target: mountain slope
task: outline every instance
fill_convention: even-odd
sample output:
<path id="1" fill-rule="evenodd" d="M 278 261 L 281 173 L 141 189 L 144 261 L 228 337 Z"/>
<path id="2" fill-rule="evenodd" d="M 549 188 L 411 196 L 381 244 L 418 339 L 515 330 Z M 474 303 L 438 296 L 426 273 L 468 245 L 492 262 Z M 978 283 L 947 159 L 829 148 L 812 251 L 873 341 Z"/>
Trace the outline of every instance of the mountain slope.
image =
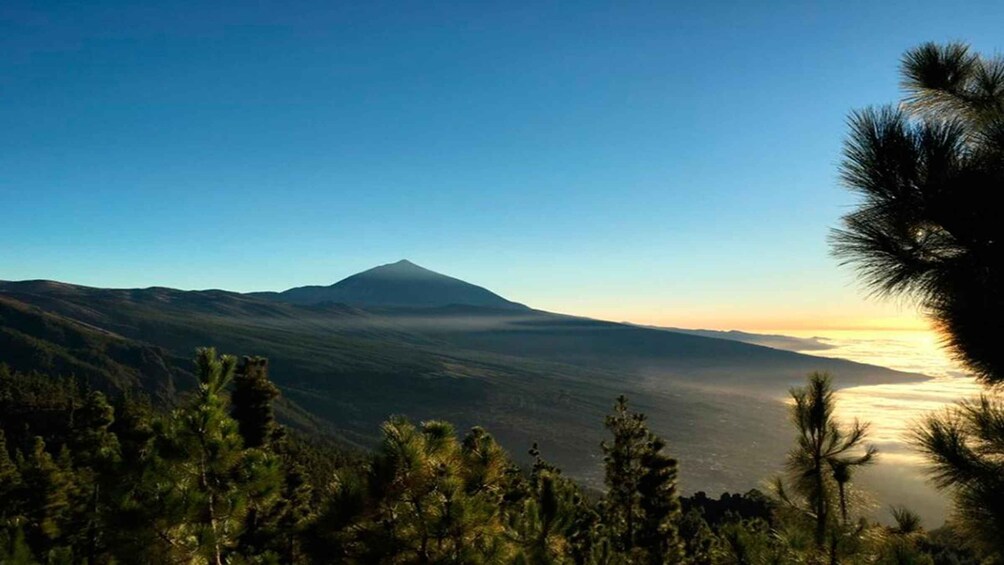
<path id="1" fill-rule="evenodd" d="M 447 343 L 455 350 L 472 350 L 587 368 L 617 371 L 622 380 L 679 381 L 692 385 L 740 387 L 769 394 L 784 394 L 789 386 L 803 383 L 806 373 L 817 370 L 827 371 L 839 376 L 838 387 L 916 380 L 924 377 L 837 358 L 818 357 L 739 341 L 531 310 L 516 313 L 500 310 L 455 306 L 435 309 L 373 309 L 377 313 L 395 321 L 398 326 Z"/>
<path id="2" fill-rule="evenodd" d="M 737 341 L 779 349 L 799 352 L 822 351 L 837 347 L 827 342 L 825 338 L 819 337 L 811 337 L 805 338 L 774 334 L 761 334 L 732 330 L 713 330 L 652 326 L 639 326 L 647 328 L 728 340 Z"/>
<path id="3" fill-rule="evenodd" d="M 462 429 L 478 424 L 487 427 L 517 457 L 537 441 L 547 457 L 575 476 L 599 485 L 596 447 L 602 435 L 603 416 L 615 396 L 626 393 L 687 464 L 683 476 L 687 486 L 713 491 L 750 488 L 781 456 L 788 439 L 780 397 L 809 370 L 830 370 L 841 385 L 917 380 L 923 377 L 837 359 L 823 359 L 736 342 L 547 313 L 506 304 L 493 308 L 456 304 L 438 307 L 352 306 L 330 302 L 299 305 L 264 296 L 217 291 L 182 291 L 164 288 L 120 290 L 90 288 L 40 281 L 0 283 L 0 298 L 36 309 L 52 319 L 112 335 L 131 343 L 161 347 L 174 359 L 188 360 L 196 346 L 211 345 L 226 353 L 269 356 L 272 376 L 289 404 L 283 414 L 297 424 L 320 428 L 352 443 L 369 447 L 388 414 L 403 414 L 419 420 L 445 417 Z M 26 320 L 11 315 L 0 322 L 6 331 L 25 333 Z M 0 358 L 21 353 L 4 347 Z M 187 368 L 189 361 L 177 361 L 177 367 Z"/>
<path id="4" fill-rule="evenodd" d="M 295 288 L 279 293 L 257 293 L 260 296 L 294 304 L 315 304 L 325 302 L 341 303 L 366 307 L 381 306 L 408 307 L 434 307 L 455 304 L 510 309 L 526 309 L 523 305 L 512 302 L 484 288 L 426 269 L 406 260 L 402 260 L 395 263 L 379 266 L 351 276 L 331 286 L 308 286 Z"/>
<path id="5" fill-rule="evenodd" d="M 186 380 L 191 376 L 179 367 L 179 359 L 160 348 L 137 342 L 59 315 L 45 312 L 38 308 L 0 294 L 0 361 L 16 370 L 75 375 L 79 381 L 99 390 L 128 390 L 141 389 L 156 396 L 168 398 L 174 394 L 177 380 Z"/>
<path id="6" fill-rule="evenodd" d="M 746 488 L 772 454 L 770 449 L 728 467 L 707 454 L 708 445 L 716 455 L 731 452 L 735 444 L 758 445 L 777 431 L 784 418 L 768 408 L 774 403 L 760 398 L 736 402 L 733 395 L 706 392 L 670 383 L 648 389 L 628 374 L 543 359 L 467 349 L 445 340 L 411 316 L 373 313 L 331 304 L 305 306 L 271 302 L 234 293 L 177 291 L 168 289 L 108 290 L 33 282 L 29 283 L 0 283 L 0 297 L 32 303 L 61 319 L 72 313 L 81 325 L 97 325 L 138 341 L 161 344 L 178 358 L 189 359 L 195 346 L 212 344 L 225 353 L 268 355 L 272 377 L 292 407 L 282 413 L 312 417 L 308 423 L 351 444 L 368 447 L 377 439 L 379 423 L 392 414 L 403 414 L 417 420 L 449 419 L 461 430 L 477 425 L 486 426 L 518 459 L 534 441 L 567 472 L 598 487 L 601 480 L 593 453 L 601 438 L 603 417 L 614 397 L 625 392 L 688 461 L 690 484 L 712 490 Z M 485 318 L 513 313 L 494 309 Z M 1 358 L 18 352 L 0 349 Z M 11 318 L 3 323 L 20 324 Z"/>

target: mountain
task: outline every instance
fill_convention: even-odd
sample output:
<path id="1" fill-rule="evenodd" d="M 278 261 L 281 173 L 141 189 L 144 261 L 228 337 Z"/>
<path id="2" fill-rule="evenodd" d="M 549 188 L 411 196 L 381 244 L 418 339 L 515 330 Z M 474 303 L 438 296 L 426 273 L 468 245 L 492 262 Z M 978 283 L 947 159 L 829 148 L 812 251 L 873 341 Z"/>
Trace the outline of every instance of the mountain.
<path id="1" fill-rule="evenodd" d="M 818 351 L 832 349 L 836 347 L 820 337 L 813 337 L 805 338 L 774 334 L 762 334 L 745 332 L 734 330 L 724 331 L 720 330 L 688 329 L 671 327 L 643 326 L 648 328 L 729 340 L 737 341 L 779 349 L 799 352 Z"/>
<path id="2" fill-rule="evenodd" d="M 425 308 L 452 305 L 459 305 L 518 310 L 527 309 L 524 305 L 509 301 L 486 289 L 421 267 L 407 260 L 376 267 L 349 277 L 329 286 L 309 286 L 293 288 L 280 293 L 259 293 L 260 296 L 294 304 L 315 304 L 325 302 L 339 303 L 367 307 L 380 306 Z"/>
<path id="3" fill-rule="evenodd" d="M 377 436 L 379 423 L 394 413 L 420 420 L 446 418 L 462 429 L 483 424 L 518 458 L 536 441 L 549 459 L 594 487 L 601 482 L 597 445 L 603 434 L 603 417 L 618 394 L 627 394 L 685 463 L 682 477 L 687 489 L 715 491 L 748 489 L 781 459 L 790 440 L 782 400 L 789 386 L 802 382 L 807 371 L 826 370 L 835 375 L 838 386 L 916 381 L 925 377 L 838 359 L 821 358 L 733 341 L 549 313 L 524 307 L 477 287 L 404 262 L 363 272 L 324 290 L 324 298 L 289 300 L 290 293 L 244 294 L 218 290 L 184 291 L 166 288 L 101 289 L 44 281 L 0 282 L 0 298 L 7 307 L 0 319 L 0 332 L 13 338 L 0 342 L 0 361 L 14 358 L 22 369 L 36 368 L 80 374 L 90 365 L 101 369 L 91 374 L 156 390 L 160 380 L 173 379 L 181 389 L 189 383 L 194 348 L 211 345 L 226 353 L 268 356 L 272 378 L 284 393 L 280 414 L 290 424 L 321 430 L 353 445 L 370 446 Z"/>

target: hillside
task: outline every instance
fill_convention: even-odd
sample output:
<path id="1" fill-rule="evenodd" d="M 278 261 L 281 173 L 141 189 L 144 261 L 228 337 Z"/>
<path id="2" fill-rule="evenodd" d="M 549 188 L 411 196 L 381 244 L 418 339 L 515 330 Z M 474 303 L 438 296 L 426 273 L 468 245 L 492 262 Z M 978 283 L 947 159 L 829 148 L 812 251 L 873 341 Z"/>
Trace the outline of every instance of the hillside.
<path id="1" fill-rule="evenodd" d="M 0 294 L 0 361 L 19 371 L 37 371 L 52 374 L 73 374 L 81 381 L 96 389 L 108 391 L 142 389 L 158 397 L 169 398 L 175 393 L 177 379 L 186 381 L 192 376 L 184 370 L 186 364 L 163 349 L 127 339 L 96 327 L 37 308 Z"/>
<path id="2" fill-rule="evenodd" d="M 821 351 L 835 348 L 822 337 L 794 337 L 785 335 L 753 333 L 734 330 L 723 331 L 719 330 L 691 329 L 650 326 L 644 326 L 650 328 L 728 340 L 737 341 L 774 348 L 800 352 Z"/>
<path id="3" fill-rule="evenodd" d="M 211 344 L 226 353 L 268 355 L 273 377 L 288 402 L 283 414 L 299 425 L 316 427 L 357 446 L 371 446 L 379 423 L 391 414 L 404 414 L 416 419 L 447 418 L 463 428 L 478 424 L 488 427 L 513 453 L 520 455 L 537 440 L 546 454 L 572 474 L 598 484 L 596 449 L 602 430 L 600 423 L 613 398 L 625 392 L 685 461 L 684 484 L 713 491 L 748 488 L 779 460 L 787 440 L 779 398 L 811 370 L 830 370 L 842 385 L 905 381 L 922 377 L 837 359 L 824 359 L 737 342 L 548 313 L 524 308 L 489 308 L 457 304 L 435 308 L 289 303 L 274 296 L 218 291 L 182 291 L 164 288 L 109 290 L 38 281 L 0 283 L 0 294 L 6 302 L 32 306 L 37 315 L 146 351 L 166 351 L 174 374 L 183 374 L 195 347 Z M 49 343 L 66 349 L 68 359 L 78 359 L 72 331 L 46 337 Z M 3 319 L 4 331 L 25 333 L 32 321 L 10 315 Z M 21 356 L 29 348 L 19 341 L 0 351 L 0 357 Z M 73 365 L 61 365 L 58 370 L 77 372 Z M 143 364 L 126 365 L 137 374 Z"/>

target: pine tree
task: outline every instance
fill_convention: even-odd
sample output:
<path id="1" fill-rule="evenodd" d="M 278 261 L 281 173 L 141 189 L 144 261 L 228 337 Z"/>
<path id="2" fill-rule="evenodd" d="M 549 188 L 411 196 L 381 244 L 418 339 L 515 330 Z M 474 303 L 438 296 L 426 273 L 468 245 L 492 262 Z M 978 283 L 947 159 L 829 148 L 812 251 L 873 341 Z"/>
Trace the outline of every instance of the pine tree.
<path id="1" fill-rule="evenodd" d="M 905 53 L 900 68 L 906 97 L 899 106 L 853 113 L 841 172 L 846 185 L 863 198 L 860 207 L 844 217 L 844 228 L 833 233 L 834 252 L 857 267 L 862 279 L 879 294 L 914 298 L 943 332 L 947 344 L 958 359 L 985 383 L 1004 382 L 1004 350 L 998 341 L 1004 316 L 1004 224 L 1000 220 L 1003 209 L 998 193 L 1004 178 L 1004 57 L 983 57 L 961 44 L 937 45 L 929 42 Z"/>
<path id="2" fill-rule="evenodd" d="M 145 400 L 120 397 L 115 400 L 115 418 L 109 428 L 119 442 L 119 464 L 108 479 L 108 507 L 103 517 L 105 544 L 112 555 L 122 563 L 161 562 L 168 560 L 168 547 L 158 528 L 166 521 L 161 516 L 166 488 L 163 471 L 165 464 L 157 453 L 154 410 Z"/>
<path id="3" fill-rule="evenodd" d="M 255 448 L 265 446 L 278 439 L 281 429 L 275 421 L 273 403 L 280 393 L 277 387 L 268 378 L 268 360 L 260 357 L 244 357 L 241 364 L 234 377 L 234 391 L 231 397 L 232 415 L 237 422 L 246 447 Z"/>
<path id="4" fill-rule="evenodd" d="M 120 397 L 115 399 L 114 413 L 115 418 L 108 430 L 116 435 L 119 445 L 120 456 L 124 467 L 134 469 L 139 467 L 144 459 L 151 455 L 154 446 L 153 441 L 155 433 L 153 428 L 154 410 L 147 398 Z"/>
<path id="5" fill-rule="evenodd" d="M 312 536 L 311 551 L 322 552 L 327 559 L 354 562 L 413 563 L 485 563 L 510 561 L 514 548 L 506 535 L 502 512 L 508 464 L 504 453 L 487 433 L 476 428 L 460 443 L 451 425 L 441 422 L 426 422 L 417 427 L 403 418 L 393 418 L 383 425 L 383 442 L 364 475 L 339 474 L 331 501 L 319 519 Z"/>
<path id="6" fill-rule="evenodd" d="M 25 534 L 30 546 L 37 550 L 54 548 L 62 544 L 67 524 L 75 486 L 68 458 L 64 451 L 58 459 L 52 457 L 46 450 L 45 442 L 40 438 L 36 438 L 31 450 L 24 456 L 19 458 L 18 464 L 21 483 L 20 498 L 23 502 Z"/>
<path id="7" fill-rule="evenodd" d="M 104 550 L 104 539 L 108 531 L 102 520 L 113 511 L 109 508 L 111 491 L 117 486 L 117 468 L 120 461 L 120 449 L 117 437 L 109 429 L 114 421 L 114 410 L 101 392 L 92 391 L 87 396 L 81 406 L 74 411 L 74 426 L 69 444 L 71 448 L 76 479 L 80 486 L 73 508 L 73 541 L 79 555 L 93 564 Z"/>
<path id="8" fill-rule="evenodd" d="M 26 565 L 36 562 L 27 543 L 22 525 L 24 521 L 22 498 L 23 494 L 21 477 L 17 466 L 10 456 L 4 431 L 0 428 L 0 563 L 16 565 Z M 0 378 L 2 378 L 5 367 L 0 364 Z"/>
<path id="9" fill-rule="evenodd" d="M 688 565 L 713 565 L 713 557 L 717 549 L 716 545 L 717 539 L 711 528 L 708 524 L 699 508 L 692 508 L 683 514 L 679 528 L 681 537 L 685 543 L 685 553 L 688 558 Z"/>
<path id="10" fill-rule="evenodd" d="M 15 495 L 20 486 L 21 480 L 17 466 L 10 456 L 4 431 L 0 428 L 0 502 L 0 527 L 5 526 L 17 515 L 17 507 L 15 503 Z"/>
<path id="11" fill-rule="evenodd" d="M 650 433 L 640 458 L 642 474 L 638 483 L 641 513 L 643 518 L 639 526 L 636 545 L 647 553 L 649 563 L 677 563 L 683 558 L 682 543 L 679 538 L 678 525 L 682 515 L 677 486 L 677 461 L 664 453 L 666 442 Z"/>
<path id="12" fill-rule="evenodd" d="M 529 476 L 525 479 L 518 472 L 511 475 L 506 513 L 511 537 L 515 538 L 521 547 L 516 563 L 543 564 L 575 562 L 585 562 L 591 551 L 593 513 L 577 485 L 561 475 L 561 470 L 542 459 L 538 446 L 534 444 L 529 453 L 535 458 Z"/>
<path id="13" fill-rule="evenodd" d="M 115 419 L 114 409 L 108 402 L 104 394 L 93 390 L 86 397 L 82 405 L 74 411 L 74 427 L 71 439 L 74 460 L 77 465 L 99 468 L 114 465 L 120 456 L 118 438 L 109 430 Z"/>
<path id="14" fill-rule="evenodd" d="M 790 497 L 780 478 L 776 487 L 778 496 L 790 506 L 798 508 L 813 520 L 815 548 L 821 551 L 825 548 L 831 529 L 836 523 L 835 507 L 839 504 L 846 524 L 846 489 L 851 469 L 870 464 L 878 451 L 872 446 L 864 446 L 869 425 L 855 421 L 846 429 L 834 417 L 835 401 L 830 377 L 824 373 L 814 373 L 809 376 L 807 387 L 792 389 L 791 419 L 798 433 L 797 445 L 789 452 L 786 463 L 788 477 L 797 500 Z"/>
<path id="15" fill-rule="evenodd" d="M 1004 561 L 1004 400 L 999 396 L 984 395 L 977 399 L 962 401 L 943 413 L 930 415 L 915 433 L 914 442 L 928 457 L 931 475 L 935 485 L 950 492 L 953 497 L 953 518 L 956 526 L 968 536 L 970 544 L 984 552 L 989 560 Z"/>
<path id="16" fill-rule="evenodd" d="M 234 390 L 231 396 L 231 415 L 237 423 L 245 448 L 254 449 L 258 452 L 249 452 L 249 456 L 260 459 L 263 453 L 274 455 L 260 461 L 269 465 L 261 465 L 258 470 L 259 484 L 265 489 L 249 491 L 246 527 L 240 539 L 241 551 L 255 553 L 276 552 L 284 554 L 295 552 L 295 542 L 290 535 L 278 532 L 281 523 L 291 524 L 298 522 L 297 518 L 287 519 L 284 513 L 301 514 L 310 507 L 298 508 L 288 500 L 281 504 L 278 499 L 280 494 L 297 498 L 296 504 L 308 504 L 296 487 L 286 483 L 288 479 L 282 468 L 290 464 L 282 440 L 285 431 L 275 420 L 273 405 L 280 392 L 268 377 L 268 360 L 261 357 L 244 357 L 234 376 Z"/>
<path id="17" fill-rule="evenodd" d="M 602 448 L 605 454 L 605 484 L 608 490 L 604 500 L 605 512 L 604 520 L 613 535 L 615 547 L 620 551 L 629 552 L 635 545 L 636 530 L 640 519 L 640 505 L 638 487 L 641 475 L 640 457 L 647 434 L 644 415 L 629 413 L 626 397 L 620 396 L 615 404 L 614 413 L 606 418 L 605 426 L 613 436 L 612 443 L 602 442 Z"/>
<path id="18" fill-rule="evenodd" d="M 38 563 L 27 543 L 23 529 L 17 526 L 8 526 L 0 531 L 0 564 L 7 565 L 35 565 Z"/>
<path id="19" fill-rule="evenodd" d="M 845 184 L 862 197 L 860 206 L 844 218 L 844 228 L 833 233 L 834 253 L 858 268 L 862 280 L 878 294 L 909 297 L 935 322 L 952 354 L 988 388 L 985 400 L 963 403 L 945 413 L 927 418 L 915 440 L 930 459 L 934 484 L 953 494 L 956 515 L 973 542 L 1004 560 L 1004 506 L 998 493 L 1004 491 L 1004 426 L 991 424 L 1001 413 L 1000 384 L 1004 383 L 1004 348 L 1000 346 L 1001 322 L 1004 317 L 1004 226 L 999 188 L 1004 184 L 1004 57 L 982 55 L 959 43 L 926 43 L 906 52 L 900 64 L 905 97 L 898 105 L 853 113 L 841 168 Z"/>
<path id="20" fill-rule="evenodd" d="M 157 487 L 149 494 L 162 502 L 157 515 L 159 536 L 169 541 L 169 553 L 181 559 L 194 559 L 221 565 L 234 550 L 244 527 L 250 498 L 274 496 L 278 483 L 278 465 L 273 456 L 259 450 L 244 450 L 237 422 L 228 415 L 228 399 L 224 391 L 232 379 L 236 364 L 235 358 L 227 356 L 218 357 L 212 347 L 198 350 L 196 359 L 199 381 L 198 393 L 189 405 L 175 412 L 154 428 L 158 435 L 157 451 L 150 479 Z"/>
<path id="21" fill-rule="evenodd" d="M 605 524 L 611 536 L 614 549 L 629 556 L 633 561 L 651 563 L 670 563 L 680 560 L 682 548 L 677 529 L 681 513 L 676 487 L 677 462 L 664 453 L 666 443 L 648 430 L 643 414 L 630 412 L 626 398 L 620 395 L 614 407 L 614 413 L 606 417 L 606 426 L 613 436 L 613 442 L 603 442 L 602 447 L 605 454 L 605 481 L 608 491 L 603 503 Z"/>
<path id="22" fill-rule="evenodd" d="M 315 516 L 313 505 L 314 489 L 302 465 L 287 460 L 284 466 L 285 472 L 281 491 L 275 512 L 274 536 L 276 540 L 278 553 L 286 563 L 298 563 L 304 557 L 300 539 Z"/>
<path id="23" fill-rule="evenodd" d="M 240 462 L 242 446 L 236 423 L 227 416 L 224 390 L 233 377 L 235 359 L 229 356 L 217 357 L 214 349 L 202 349 L 197 352 L 196 361 L 200 383 L 196 402 L 188 408 L 177 413 L 170 421 L 166 440 L 173 443 L 175 465 L 171 466 L 175 487 L 171 494 L 178 498 L 178 503 L 187 506 L 183 521 L 174 525 L 170 533 L 178 547 L 188 545 L 188 551 L 218 565 L 222 565 L 224 553 L 232 547 L 239 533 L 246 502 L 243 492 L 238 491 L 232 479 Z"/>

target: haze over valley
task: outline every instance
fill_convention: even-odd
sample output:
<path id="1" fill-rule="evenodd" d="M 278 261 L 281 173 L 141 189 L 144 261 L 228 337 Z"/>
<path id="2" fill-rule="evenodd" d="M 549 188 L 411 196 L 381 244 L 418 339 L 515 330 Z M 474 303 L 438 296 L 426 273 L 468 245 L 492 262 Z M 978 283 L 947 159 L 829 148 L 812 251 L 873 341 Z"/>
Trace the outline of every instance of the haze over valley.
<path id="1" fill-rule="evenodd" d="M 597 425 L 614 397 L 625 393 L 650 419 L 653 429 L 667 438 L 682 461 L 682 484 L 685 491 L 742 491 L 760 483 L 766 469 L 776 468 L 790 439 L 784 404 L 788 389 L 801 383 L 809 371 L 829 371 L 840 388 L 916 387 L 929 381 L 918 365 L 904 371 L 832 357 L 820 357 L 757 344 L 764 343 L 816 353 L 839 351 L 841 346 L 821 339 L 652 328 L 539 311 L 479 287 L 402 260 L 353 275 L 331 286 L 295 288 L 279 292 L 182 291 L 159 287 L 144 289 L 100 289 L 46 281 L 0 282 L 0 317 L 5 358 L 15 369 L 71 372 L 102 390 L 138 384 L 152 393 L 165 395 L 192 386 L 188 356 L 199 345 L 212 342 L 223 351 L 250 352 L 270 358 L 272 377 L 283 393 L 282 416 L 306 429 L 318 430 L 363 448 L 373 447 L 380 424 L 391 413 L 421 420 L 446 417 L 462 429 L 482 424 L 520 460 L 527 461 L 526 451 L 534 442 L 569 474 L 596 488 L 602 485 L 596 449 L 602 433 Z M 936 504 L 918 504 L 925 517 L 938 520 L 943 508 Z M 923 488 L 918 472 L 909 472 L 908 488 Z M 873 480 L 878 495 L 886 495 L 889 485 Z M 903 487 L 902 477 L 889 483 Z"/>

